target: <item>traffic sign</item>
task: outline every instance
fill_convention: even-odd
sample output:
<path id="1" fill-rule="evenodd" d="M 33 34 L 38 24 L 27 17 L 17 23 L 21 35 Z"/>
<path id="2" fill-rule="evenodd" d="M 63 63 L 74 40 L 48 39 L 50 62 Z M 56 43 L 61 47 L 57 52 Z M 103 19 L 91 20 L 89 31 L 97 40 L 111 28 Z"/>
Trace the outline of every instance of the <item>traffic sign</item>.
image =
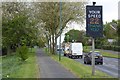
<path id="1" fill-rule="evenodd" d="M 86 34 L 89 36 L 94 38 L 99 37 L 103 37 L 103 27 L 102 14 L 102 6 L 86 6 Z"/>

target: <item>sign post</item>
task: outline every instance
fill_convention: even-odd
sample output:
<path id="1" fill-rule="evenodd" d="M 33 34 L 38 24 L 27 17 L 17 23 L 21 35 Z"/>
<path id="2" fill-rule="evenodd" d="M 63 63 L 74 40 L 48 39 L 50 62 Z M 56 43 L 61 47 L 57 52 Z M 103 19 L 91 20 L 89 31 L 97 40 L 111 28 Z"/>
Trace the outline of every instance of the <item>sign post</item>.
<path id="1" fill-rule="evenodd" d="M 94 55 L 95 45 L 94 38 L 92 38 L 92 75 L 96 74 L 95 73 L 95 59 Z"/>
<path id="2" fill-rule="evenodd" d="M 92 37 L 92 75 L 96 74 L 95 73 L 95 59 L 94 55 L 95 45 L 95 41 L 94 43 L 95 38 L 99 37 L 103 37 L 103 29 L 102 14 L 102 6 L 95 6 L 96 2 L 95 3 L 94 1 L 92 6 L 86 6 L 86 34 L 91 37 Z"/>

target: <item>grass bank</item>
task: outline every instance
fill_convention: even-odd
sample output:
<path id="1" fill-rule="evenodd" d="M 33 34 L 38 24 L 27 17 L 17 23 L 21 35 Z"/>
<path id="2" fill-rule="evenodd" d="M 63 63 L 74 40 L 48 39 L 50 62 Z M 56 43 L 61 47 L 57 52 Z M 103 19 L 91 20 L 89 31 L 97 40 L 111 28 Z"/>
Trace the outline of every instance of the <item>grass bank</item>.
<path id="1" fill-rule="evenodd" d="M 79 78 L 111 78 L 111 76 L 107 75 L 107 74 L 102 72 L 98 70 L 97 69 L 94 76 L 91 75 L 91 71 L 92 71 L 91 67 L 80 63 L 72 59 L 66 57 L 62 57 L 61 61 L 59 61 L 58 56 L 59 55 L 50 55 L 49 53 L 49 56 L 51 56 L 53 60 L 57 61 L 59 63 L 63 66 L 68 70 L 72 72 L 74 74 Z M 46 53 L 48 54 L 47 51 Z"/>
<path id="2" fill-rule="evenodd" d="M 98 51 L 105 57 L 114 58 L 120 58 L 120 56 L 116 55 L 118 54 L 109 53 L 111 52 L 106 52 L 102 50 L 95 50 Z M 91 51 L 91 47 L 89 46 L 84 46 L 84 52 L 87 53 Z"/>
<path id="3" fill-rule="evenodd" d="M 38 78 L 39 76 L 39 70 L 36 59 L 36 54 L 35 56 L 36 49 L 30 49 L 29 52 L 29 58 L 24 62 L 20 61 L 18 57 L 14 54 L 2 57 L 2 77 L 5 78 Z"/>

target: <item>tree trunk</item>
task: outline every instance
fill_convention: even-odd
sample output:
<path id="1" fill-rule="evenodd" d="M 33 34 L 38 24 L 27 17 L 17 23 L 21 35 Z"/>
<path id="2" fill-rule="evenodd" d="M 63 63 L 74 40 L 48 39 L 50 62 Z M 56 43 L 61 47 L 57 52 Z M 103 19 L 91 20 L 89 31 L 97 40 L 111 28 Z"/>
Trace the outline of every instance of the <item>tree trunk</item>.
<path id="1" fill-rule="evenodd" d="M 51 46 L 51 35 L 50 37 L 50 43 L 49 47 L 50 53 L 52 49 Z"/>
<path id="2" fill-rule="evenodd" d="M 48 46 L 47 51 L 48 53 L 49 51 L 49 39 L 47 39 Z"/>
<path id="3" fill-rule="evenodd" d="M 57 45 L 58 47 L 57 42 L 57 37 L 55 37 L 55 50 L 57 53 L 57 47 L 58 49 Z"/>
<path id="4" fill-rule="evenodd" d="M 55 44 L 54 37 L 54 33 L 52 36 L 52 54 L 55 54 Z"/>

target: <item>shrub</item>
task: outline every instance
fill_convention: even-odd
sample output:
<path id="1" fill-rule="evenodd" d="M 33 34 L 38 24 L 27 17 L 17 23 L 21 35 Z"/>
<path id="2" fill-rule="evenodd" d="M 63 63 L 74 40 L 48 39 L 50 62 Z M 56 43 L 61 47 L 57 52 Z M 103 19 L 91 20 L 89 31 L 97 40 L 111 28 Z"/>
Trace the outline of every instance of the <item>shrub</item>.
<path id="1" fill-rule="evenodd" d="M 103 47 L 101 46 L 95 46 L 96 49 L 101 49 Z"/>
<path id="2" fill-rule="evenodd" d="M 25 46 L 21 46 L 21 47 L 17 49 L 17 53 L 18 55 L 21 59 L 21 60 L 25 61 L 28 57 L 28 50 L 27 46 L 23 45 Z"/>
<path id="3" fill-rule="evenodd" d="M 120 51 L 120 46 L 113 46 L 113 50 L 116 51 Z"/>
<path id="4" fill-rule="evenodd" d="M 2 48 L 2 56 L 7 55 L 7 48 L 3 47 L 5 48 Z"/>

